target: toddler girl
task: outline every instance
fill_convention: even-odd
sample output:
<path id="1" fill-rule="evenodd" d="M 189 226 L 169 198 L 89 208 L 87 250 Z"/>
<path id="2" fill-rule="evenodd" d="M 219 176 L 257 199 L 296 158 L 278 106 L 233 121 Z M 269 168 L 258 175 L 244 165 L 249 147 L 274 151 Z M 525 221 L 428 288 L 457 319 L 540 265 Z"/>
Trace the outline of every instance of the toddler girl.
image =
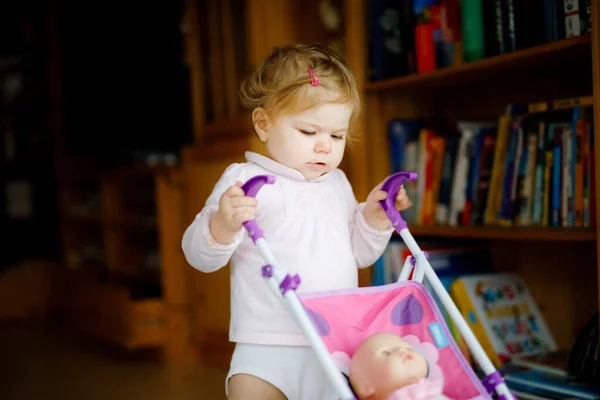
<path id="1" fill-rule="evenodd" d="M 371 265 L 383 252 L 394 230 L 379 203 L 386 195 L 377 185 L 364 203 L 358 204 L 345 174 L 338 168 L 360 111 L 360 102 L 354 79 L 343 59 L 330 48 L 319 45 L 293 45 L 275 49 L 241 86 L 241 101 L 250 110 L 255 131 L 264 144 L 267 156 L 246 152 L 246 162 L 230 165 L 224 172 L 202 210 L 184 233 L 182 245 L 187 261 L 202 272 L 213 272 L 231 262 L 231 310 L 229 339 L 236 344 L 226 382 L 228 399 L 259 399 L 320 400 L 330 389 L 330 384 L 302 333 L 276 296 L 268 289 L 260 271 L 264 263 L 258 250 L 243 228 L 242 223 L 255 217 L 281 269 L 290 274 L 299 274 L 302 282 L 297 292 L 323 291 L 358 287 L 357 269 Z M 265 185 L 254 199 L 246 196 L 240 186 L 253 176 L 272 174 L 277 178 L 273 185 Z M 402 188 L 397 195 L 396 207 L 402 211 L 411 205 Z"/>

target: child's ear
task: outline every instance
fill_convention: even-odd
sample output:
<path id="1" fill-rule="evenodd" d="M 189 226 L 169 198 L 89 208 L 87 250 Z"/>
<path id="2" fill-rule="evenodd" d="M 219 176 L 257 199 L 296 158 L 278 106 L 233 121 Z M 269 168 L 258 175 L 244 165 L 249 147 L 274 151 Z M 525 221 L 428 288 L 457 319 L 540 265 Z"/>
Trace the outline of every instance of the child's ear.
<path id="1" fill-rule="evenodd" d="M 258 107 L 253 110 L 252 115 L 253 125 L 257 134 L 259 138 L 262 142 L 266 142 L 268 138 L 268 130 L 269 120 L 267 112 L 262 107 Z"/>

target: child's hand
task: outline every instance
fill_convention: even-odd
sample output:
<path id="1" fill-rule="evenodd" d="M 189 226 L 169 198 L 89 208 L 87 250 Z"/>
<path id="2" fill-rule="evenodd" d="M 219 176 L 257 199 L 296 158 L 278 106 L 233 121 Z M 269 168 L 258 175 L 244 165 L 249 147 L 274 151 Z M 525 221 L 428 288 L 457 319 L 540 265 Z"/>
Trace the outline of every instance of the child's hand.
<path id="1" fill-rule="evenodd" d="M 363 214 L 368 224 L 375 229 L 384 230 L 391 228 L 391 222 L 378 201 L 386 199 L 387 192 L 381 190 L 382 182 L 372 190 L 367 199 L 363 210 Z M 407 210 L 412 204 L 403 186 L 401 186 L 396 197 L 395 206 L 399 211 Z"/>
<path id="2" fill-rule="evenodd" d="M 232 242 L 237 232 L 243 227 L 243 223 L 254 218 L 257 206 L 257 200 L 253 197 L 246 196 L 241 187 L 243 184 L 238 181 L 224 192 L 219 201 L 219 208 L 212 216 L 210 223 L 211 234 L 216 241 L 221 244 L 227 244 Z"/>

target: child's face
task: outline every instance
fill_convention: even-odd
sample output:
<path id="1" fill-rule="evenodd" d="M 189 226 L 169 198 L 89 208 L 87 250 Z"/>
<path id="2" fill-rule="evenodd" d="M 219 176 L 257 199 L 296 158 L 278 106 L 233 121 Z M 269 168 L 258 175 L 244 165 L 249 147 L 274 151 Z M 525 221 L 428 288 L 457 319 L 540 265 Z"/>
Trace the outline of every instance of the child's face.
<path id="1" fill-rule="evenodd" d="M 365 388 L 363 394 L 375 395 L 374 398 L 387 398 L 391 393 L 400 388 L 417 382 L 426 377 L 428 372 L 428 367 L 426 359 L 408 343 L 396 335 L 390 334 L 378 334 L 371 337 L 361 345 L 353 357 L 350 369 L 351 379 L 361 392 L 360 386 Z"/>
<path id="2" fill-rule="evenodd" d="M 324 174 L 335 170 L 341 162 L 344 154 L 348 126 L 352 111 L 351 106 L 347 103 L 321 103 L 315 107 L 295 114 L 281 116 L 271 121 L 268 127 L 267 153 L 274 160 L 298 171 L 308 180 L 315 179 Z"/>

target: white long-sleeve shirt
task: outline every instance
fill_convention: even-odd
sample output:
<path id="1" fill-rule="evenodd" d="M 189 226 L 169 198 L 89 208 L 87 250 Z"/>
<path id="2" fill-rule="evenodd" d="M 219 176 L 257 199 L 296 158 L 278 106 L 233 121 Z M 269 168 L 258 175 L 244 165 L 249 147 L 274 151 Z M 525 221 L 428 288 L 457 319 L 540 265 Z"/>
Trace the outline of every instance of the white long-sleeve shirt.
<path id="1" fill-rule="evenodd" d="M 358 204 L 345 174 L 339 168 L 314 180 L 307 180 L 297 171 L 257 153 L 246 152 L 246 163 L 232 164 L 225 170 L 203 208 L 183 234 L 182 246 L 187 262 L 198 270 L 208 273 L 220 269 L 230 261 L 231 291 L 230 341 L 259 344 L 304 345 L 308 343 L 292 318 L 283 307 L 280 300 L 271 292 L 261 274 L 261 267 L 266 263 L 243 227 L 229 245 L 218 244 L 212 237 L 209 226 L 210 216 L 217 210 L 220 196 L 237 181 L 245 182 L 256 175 L 275 175 L 275 183 L 263 185 L 256 197 L 258 201 L 256 220 L 281 270 L 291 275 L 298 274 L 301 280 L 297 293 L 358 287 L 358 269 L 373 264 L 383 252 L 391 236 L 393 228 L 381 232 L 368 225 L 362 213 L 364 203 Z"/>

